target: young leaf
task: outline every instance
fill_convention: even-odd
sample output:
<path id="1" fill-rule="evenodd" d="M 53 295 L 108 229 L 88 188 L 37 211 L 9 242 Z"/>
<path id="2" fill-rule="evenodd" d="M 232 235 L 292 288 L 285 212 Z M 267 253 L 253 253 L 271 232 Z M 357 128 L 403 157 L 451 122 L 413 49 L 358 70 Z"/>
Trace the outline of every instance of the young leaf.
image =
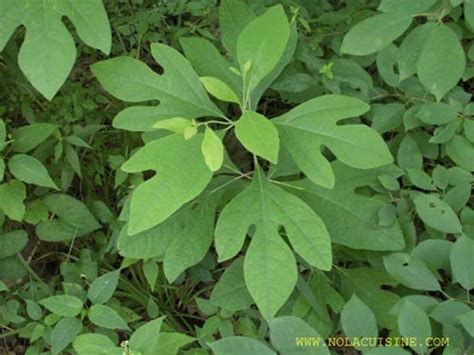
<path id="1" fill-rule="evenodd" d="M 249 95 L 262 79 L 275 68 L 284 53 L 290 34 L 290 28 L 289 23 L 283 8 L 280 4 L 270 8 L 263 14 L 257 17 L 249 23 L 246 26 L 239 34 L 237 42 L 236 57 L 243 77 L 244 87 L 244 91 Z"/>
<path id="2" fill-rule="evenodd" d="M 425 353 L 427 349 L 426 345 L 426 341 L 431 335 L 431 325 L 428 317 L 424 311 L 410 301 L 405 301 L 398 316 L 398 325 L 400 334 L 405 337 L 416 337 L 416 345 L 410 347 L 418 353 Z"/>
<path id="3" fill-rule="evenodd" d="M 40 301 L 38 303 L 46 308 L 55 314 L 65 317 L 74 317 L 78 315 L 82 311 L 83 307 L 82 301 L 78 298 L 74 296 L 66 295 L 57 295 L 55 296 L 51 296 Z"/>
<path id="4" fill-rule="evenodd" d="M 449 26 L 443 25 L 439 25 L 432 29 L 422 48 L 419 59 L 417 63 L 417 70 L 418 76 L 421 82 L 436 98 L 439 102 L 447 92 L 455 86 L 464 73 L 466 63 L 464 51 L 456 35 Z"/>
<path id="5" fill-rule="evenodd" d="M 405 242 L 401 227 L 398 221 L 386 226 L 381 226 L 376 222 L 376 217 L 381 208 L 388 205 L 384 202 L 378 199 L 356 194 L 355 190 L 361 187 L 376 184 L 378 175 L 386 175 L 396 179 L 400 174 L 394 166 L 368 170 L 361 170 L 350 168 L 338 162 L 334 162 L 329 166 L 335 172 L 336 184 L 333 189 L 321 187 L 306 179 L 296 184 L 304 190 L 295 194 L 306 202 L 324 220 L 330 234 L 332 242 L 344 245 L 354 249 L 377 250 L 402 250 L 405 246 Z"/>
<path id="6" fill-rule="evenodd" d="M 32 85 L 45 97 L 49 100 L 53 98 L 68 76 L 76 57 L 76 51 L 73 39 L 62 20 L 63 15 L 67 16 L 73 23 L 79 36 L 87 45 L 99 49 L 106 54 L 110 52 L 111 42 L 111 32 L 106 13 L 101 0 L 85 0 L 77 3 L 69 1 L 51 2 L 17 0 L 19 1 L 0 1 L 0 21 L 3 25 L 0 37 L 0 50 L 2 50 L 15 29 L 21 25 L 26 26 L 26 35 L 18 55 L 19 66 Z"/>
<path id="7" fill-rule="evenodd" d="M 474 242 L 472 239 L 465 236 L 460 236 L 454 244 L 451 249 L 450 257 L 450 261 L 452 270 L 455 280 L 464 288 L 469 291 L 474 288 Z"/>
<path id="8" fill-rule="evenodd" d="M 224 338 L 210 344 L 209 345 L 215 355 L 247 355 L 251 354 L 266 355 L 276 355 L 276 353 L 265 345 L 257 340 L 240 336 L 233 336 Z"/>
<path id="9" fill-rule="evenodd" d="M 350 29 L 344 38 L 341 47 L 341 53 L 362 56 L 372 54 L 379 51 L 388 45 L 406 31 L 412 22 L 412 17 L 405 14 L 392 13 L 388 14 L 382 14 L 371 17 L 360 22 Z"/>
<path id="10" fill-rule="evenodd" d="M 184 135 L 185 130 L 192 125 L 192 121 L 188 119 L 180 117 L 173 117 L 175 118 L 164 119 L 160 120 L 154 124 L 153 123 L 153 128 L 158 129 L 164 129 L 182 135 Z"/>
<path id="11" fill-rule="evenodd" d="M 280 142 L 279 141 L 278 131 L 273 123 L 265 117 L 255 112 L 247 111 L 241 117 L 235 124 L 235 134 L 244 147 L 249 151 L 275 164 L 277 163 Z"/>
<path id="12" fill-rule="evenodd" d="M 135 173 L 147 170 L 157 171 L 157 175 L 139 185 L 134 191 L 131 200 L 128 233 L 133 235 L 151 228 L 162 222 L 183 205 L 199 194 L 208 184 L 212 176 L 212 172 L 206 164 L 200 150 L 203 135 L 199 134 L 188 140 L 178 135 L 171 135 L 151 142 L 147 144 L 137 152 L 122 166 L 122 170 L 129 173 Z"/>
<path id="13" fill-rule="evenodd" d="M 88 313 L 88 317 L 91 322 L 96 325 L 104 328 L 111 329 L 117 329 L 128 330 L 129 328 L 127 324 L 123 318 L 119 315 L 118 315 L 116 311 L 109 307 L 104 305 L 95 304 L 89 309 Z"/>
<path id="14" fill-rule="evenodd" d="M 29 184 L 34 184 L 40 186 L 52 188 L 57 190 L 59 189 L 49 175 L 47 170 L 41 162 L 35 158 L 24 154 L 18 154 L 9 159 L 8 166 L 10 171 L 14 177 L 20 180 Z"/>
<path id="15" fill-rule="evenodd" d="M 297 164 L 312 181 L 330 189 L 334 186 L 334 175 L 328 161 L 321 152 L 322 146 L 327 146 L 336 156 L 342 162 L 354 168 L 368 169 L 388 164 L 394 160 L 382 138 L 372 129 L 366 126 L 353 124 L 337 125 L 340 120 L 361 115 L 369 110 L 369 106 L 358 99 L 340 95 L 326 95 L 307 101 L 274 120 L 280 132 L 282 142 L 288 150 Z"/>
<path id="16" fill-rule="evenodd" d="M 449 233 L 459 233 L 462 231 L 462 227 L 457 216 L 448 204 L 432 194 L 417 193 L 412 195 L 412 198 L 416 208 L 418 215 L 425 224 L 442 232 Z"/>
<path id="17" fill-rule="evenodd" d="M 214 77 L 205 76 L 199 78 L 203 84 L 207 91 L 209 93 L 217 99 L 222 101 L 235 103 L 239 104 L 240 100 L 236 93 L 225 83 L 219 79 Z"/>
<path id="18" fill-rule="evenodd" d="M 309 264 L 324 270 L 331 270 L 332 262 L 331 248 L 329 236 L 322 220 L 301 200 L 269 182 L 258 169 L 251 184 L 224 208 L 219 218 L 216 228 L 216 246 L 220 262 L 229 259 L 236 255 L 242 248 L 247 231 L 250 225 L 255 225 L 256 229 L 246 255 L 244 265 L 245 281 L 250 293 L 264 316 L 268 319 L 273 317 L 289 296 L 296 282 L 296 264 L 293 254 L 278 234 L 279 226 L 284 226 L 290 242 L 296 252 L 302 256 Z M 277 275 L 272 271 L 281 270 Z"/>
<path id="19" fill-rule="evenodd" d="M 219 170 L 223 163 L 224 157 L 224 148 L 223 144 L 221 140 L 215 133 L 212 129 L 206 127 L 202 144 L 201 149 L 205 161 L 208 167 L 213 171 Z"/>
<path id="20" fill-rule="evenodd" d="M 117 286 L 120 273 L 120 270 L 114 270 L 116 271 L 109 272 L 95 279 L 89 288 L 88 293 L 88 297 L 90 301 L 94 304 L 102 304 L 108 301 L 113 295 Z"/>

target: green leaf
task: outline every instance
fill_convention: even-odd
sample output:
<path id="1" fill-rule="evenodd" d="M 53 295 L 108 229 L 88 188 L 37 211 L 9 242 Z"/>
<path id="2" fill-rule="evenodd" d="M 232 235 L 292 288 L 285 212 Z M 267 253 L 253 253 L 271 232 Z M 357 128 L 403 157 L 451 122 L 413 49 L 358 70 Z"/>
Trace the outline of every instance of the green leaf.
<path id="1" fill-rule="evenodd" d="M 82 330 L 82 324 L 80 320 L 76 318 L 67 317 L 60 320 L 55 326 L 51 333 L 51 354 L 58 354 L 66 348 L 75 338 Z"/>
<path id="2" fill-rule="evenodd" d="M 474 250 L 474 242 L 472 239 L 462 235 L 457 240 L 454 244 L 451 249 L 450 256 L 450 262 L 455 281 L 457 281 L 464 288 L 469 291 L 474 288 L 474 260 L 473 256 Z"/>
<path id="3" fill-rule="evenodd" d="M 441 289 L 436 277 L 430 269 L 421 261 L 404 253 L 394 253 L 383 257 L 384 265 L 387 271 L 393 278 L 409 288 L 427 291 L 437 291 Z"/>
<path id="4" fill-rule="evenodd" d="M 384 175 L 396 178 L 401 174 L 394 166 L 390 167 L 366 170 L 352 169 L 338 162 L 334 162 L 330 166 L 336 176 L 336 183 L 333 189 L 318 186 L 307 179 L 295 184 L 304 190 L 295 194 L 305 201 L 324 220 L 330 234 L 332 242 L 355 249 L 376 250 L 402 250 L 405 246 L 405 242 L 401 227 L 398 221 L 386 226 L 380 226 L 378 216 L 380 210 L 388 205 L 379 199 L 354 193 L 359 188 L 376 184 L 379 176 Z"/>
<path id="5" fill-rule="evenodd" d="M 223 116 L 218 108 L 211 102 L 197 76 L 190 64 L 180 53 L 171 47 L 161 44 L 153 43 L 151 47 L 152 56 L 164 69 L 164 74 L 158 75 L 142 62 L 130 57 L 119 57 L 94 64 L 92 70 L 104 88 L 117 98 L 129 102 L 139 102 L 153 100 L 159 100 L 160 104 L 155 110 L 155 115 L 168 115 L 168 118 L 181 117 L 190 119 L 205 116 Z M 180 81 L 180 85 L 175 84 Z"/>
<path id="6" fill-rule="evenodd" d="M 355 168 L 367 169 L 389 164 L 394 160 L 382 138 L 372 129 L 364 125 L 356 124 L 337 125 L 340 120 L 361 115 L 369 110 L 369 106 L 358 99 L 340 95 L 326 95 L 307 101 L 274 120 L 280 132 L 282 142 L 288 150 L 297 164 L 312 181 L 330 189 L 334 186 L 334 175 L 328 161 L 320 151 L 323 146 L 327 146 L 341 162 Z"/>
<path id="7" fill-rule="evenodd" d="M 94 304 L 102 304 L 108 301 L 113 295 L 117 286 L 120 274 L 120 270 L 114 270 L 116 271 L 109 272 L 95 279 L 89 288 L 87 295 L 89 299 Z"/>
<path id="8" fill-rule="evenodd" d="M 9 289 L 3 281 L 0 281 L 0 292 L 7 291 L 9 291 Z"/>
<path id="9" fill-rule="evenodd" d="M 470 310 L 470 311 L 458 317 L 461 323 L 471 337 L 474 337 L 474 310 Z"/>
<path id="10" fill-rule="evenodd" d="M 383 49 L 407 30 L 412 21 L 412 17 L 407 15 L 394 13 L 382 14 L 371 17 L 360 22 L 350 29 L 344 38 L 341 47 L 341 53 L 361 56 L 375 53 Z"/>
<path id="11" fill-rule="evenodd" d="M 20 180 L 29 184 L 34 184 L 40 186 L 47 187 L 55 189 L 59 189 L 49 175 L 47 170 L 41 162 L 35 158 L 24 154 L 17 154 L 10 158 L 8 165 L 10 171 L 14 177 Z"/>
<path id="12" fill-rule="evenodd" d="M 362 268 L 345 268 L 341 274 L 341 289 L 346 298 L 351 297 L 354 293 L 371 309 L 375 316 L 379 325 L 384 328 L 393 329 L 396 327 L 396 318 L 389 312 L 400 298 L 397 294 L 381 288 L 385 285 L 394 286 L 398 284 L 385 272 L 381 269 L 372 267 L 364 267 Z"/>
<path id="13" fill-rule="evenodd" d="M 82 301 L 78 298 L 74 296 L 66 295 L 57 295 L 55 296 L 51 296 L 40 301 L 39 300 L 39 304 L 43 306 L 55 314 L 65 317 L 74 317 L 78 315 L 82 311 L 83 307 Z"/>
<path id="14" fill-rule="evenodd" d="M 405 79 L 413 75 L 417 72 L 417 64 L 424 44 L 430 35 L 431 31 L 435 28 L 436 24 L 432 22 L 428 22 L 416 27 L 405 37 L 400 46 L 398 54 L 398 65 L 400 76 L 400 81 Z"/>
<path id="15" fill-rule="evenodd" d="M 236 93 L 225 83 L 221 80 L 217 78 L 213 77 L 206 76 L 198 78 L 203 84 L 207 91 L 209 93 L 213 96 L 219 100 L 227 102 L 231 102 L 239 104 L 240 100 Z"/>
<path id="16" fill-rule="evenodd" d="M 276 355 L 276 353 L 265 345 L 257 340 L 240 336 L 234 336 L 232 337 L 227 337 L 217 341 L 209 344 L 215 355 L 247 355 L 251 354 L 266 355 Z"/>
<path id="17" fill-rule="evenodd" d="M 88 317 L 91 322 L 96 325 L 104 328 L 111 329 L 115 329 L 128 330 L 129 328 L 125 321 L 116 311 L 109 307 L 104 305 L 95 304 L 89 309 L 88 313 Z"/>
<path id="18" fill-rule="evenodd" d="M 26 189 L 24 184 L 17 180 L 10 180 L 9 182 L 0 185 L 0 209 L 11 219 L 17 221 L 21 221 L 25 213 L 25 208 L 24 201 L 26 197 Z"/>
<path id="19" fill-rule="evenodd" d="M 222 0 L 219 7 L 219 23 L 222 33 L 222 41 L 227 50 L 235 57 L 235 55 L 237 48 L 237 42 L 239 35 L 246 25 L 254 19 L 255 15 L 249 6 L 244 2 L 240 0 Z"/>
<path id="20" fill-rule="evenodd" d="M 358 298 L 355 293 L 345 305 L 341 313 L 341 322 L 345 335 L 351 339 L 367 337 L 377 337 L 378 331 L 376 320 L 374 315 L 368 306 Z M 360 346 L 359 346 L 358 349 L 365 348 Z"/>
<path id="21" fill-rule="evenodd" d="M 427 226 L 446 233 L 459 233 L 462 231 L 462 227 L 457 216 L 448 204 L 441 200 L 436 196 L 432 194 L 415 193 L 411 195 L 416 208 L 417 213 L 420 218 Z"/>
<path id="22" fill-rule="evenodd" d="M 6 233 L 0 235 L 0 259 L 13 255 L 22 250 L 25 245 L 27 244 L 28 240 L 28 234 L 23 230 L 16 230 Z"/>
<path id="23" fill-rule="evenodd" d="M 417 63 L 417 70 L 418 76 L 421 82 L 430 92 L 434 94 L 437 100 L 440 101 L 446 93 L 454 87 L 463 75 L 466 63 L 464 51 L 455 33 L 447 25 L 439 25 L 432 29 L 422 48 L 419 59 Z"/>
<path id="24" fill-rule="evenodd" d="M 158 343 L 160 332 L 164 318 L 165 317 L 160 317 L 160 318 L 150 321 L 141 326 L 134 332 L 130 338 L 129 343 L 130 348 L 134 350 L 139 352 L 144 355 L 151 355 L 156 354 L 156 348 L 158 347 Z"/>
<path id="25" fill-rule="evenodd" d="M 106 355 L 111 354 L 112 350 L 117 348 L 110 338 L 104 335 L 100 334 L 83 334 L 76 337 L 73 343 L 73 348 L 77 351 L 79 355 Z M 122 353 L 124 349 L 118 348 Z"/>
<path id="26" fill-rule="evenodd" d="M 80 38 L 89 46 L 99 49 L 108 55 L 111 45 L 111 32 L 106 13 L 101 0 L 85 0 L 78 3 L 68 0 L 58 2 L 17 0 L 19 1 L 2 1 L 0 5 L 0 22 L 5 23 L 0 34 L 0 51 L 4 47 L 8 39 L 17 27 L 23 24 L 26 28 L 26 35 L 18 55 L 19 66 L 27 78 L 38 91 L 49 100 L 53 98 L 68 76 L 76 57 L 76 51 L 73 39 L 62 20 L 63 15 L 68 17 L 74 25 Z"/>
<path id="27" fill-rule="evenodd" d="M 311 327 L 305 322 L 297 317 L 289 316 L 281 316 L 270 321 L 270 337 L 272 344 L 281 354 L 288 355 L 304 354 L 321 355 L 329 355 L 330 353 L 322 337 Z M 302 346 L 298 344 L 298 340 L 301 340 L 303 345 L 306 339 L 314 340 L 319 342 L 319 344 L 315 346 Z"/>
<path id="28" fill-rule="evenodd" d="M 470 171 L 474 171 L 474 144 L 468 141 L 467 139 L 460 135 L 455 135 L 453 139 L 446 145 L 446 151 L 449 157 L 458 165 L 466 170 Z"/>
<path id="29" fill-rule="evenodd" d="M 81 237 L 102 227 L 86 206 L 80 201 L 68 195 L 62 194 L 54 194 L 46 197 L 43 201 L 49 211 L 54 214 L 57 218 L 41 222 L 36 228 L 36 233 L 40 239 L 47 241 L 57 241 L 70 240 L 74 238 Z"/>
<path id="30" fill-rule="evenodd" d="M 157 279 L 160 272 L 159 270 L 158 263 L 154 261 L 150 260 L 148 261 L 143 263 L 142 267 L 145 278 L 149 286 L 151 291 L 154 291 Z"/>
<path id="31" fill-rule="evenodd" d="M 164 129 L 178 134 L 183 135 L 187 129 L 193 125 L 192 121 L 188 119 L 180 117 L 173 117 L 175 118 L 164 119 L 160 120 L 154 124 L 153 123 L 153 128 L 158 129 Z"/>
<path id="32" fill-rule="evenodd" d="M 471 311 L 471 308 L 463 302 L 454 300 L 449 300 L 437 304 L 434 308 L 430 313 L 430 317 L 437 321 L 438 323 L 446 325 L 456 325 L 460 323 L 459 316 L 463 315 Z"/>
<path id="33" fill-rule="evenodd" d="M 248 309 L 253 303 L 252 297 L 248 292 L 245 284 L 244 273 L 243 258 L 239 258 L 232 263 L 224 272 L 214 287 L 210 297 L 210 300 L 212 304 L 226 310 L 233 312 Z"/>
<path id="34" fill-rule="evenodd" d="M 387 13 L 396 13 L 406 15 L 415 15 L 424 12 L 435 4 L 436 0 L 419 0 L 415 1 L 409 0 L 382 0 L 377 10 Z"/>
<path id="35" fill-rule="evenodd" d="M 415 116 L 425 123 L 436 125 L 441 125 L 450 123 L 456 120 L 458 115 L 456 108 L 454 106 L 443 103 L 428 103 L 422 105 L 420 109 Z"/>
<path id="36" fill-rule="evenodd" d="M 265 117 L 255 112 L 247 111 L 241 117 L 235 124 L 235 134 L 244 147 L 249 151 L 275 164 L 277 163 L 280 142 L 278 134 L 278 131 L 273 123 Z"/>
<path id="37" fill-rule="evenodd" d="M 216 171 L 220 169 L 223 163 L 224 159 L 224 146 L 221 140 L 215 133 L 212 129 L 206 127 L 202 144 L 201 149 L 205 161 L 207 165 L 212 171 Z"/>
<path id="38" fill-rule="evenodd" d="M 276 66 L 280 60 L 286 48 L 290 35 L 290 28 L 289 23 L 283 8 L 280 4 L 270 8 L 263 14 L 257 17 L 247 24 L 240 33 L 238 37 L 236 51 L 236 56 L 244 82 L 244 91 L 249 95 L 263 78 L 271 72 Z M 243 99 L 247 100 L 247 96 Z"/>
<path id="39" fill-rule="evenodd" d="M 217 199 L 212 196 L 196 202 L 177 213 L 175 223 L 177 225 L 170 237 L 171 240 L 164 256 L 163 267 L 165 275 L 170 283 L 176 280 L 180 274 L 188 268 L 200 262 L 206 255 L 212 242 L 214 228 L 215 212 Z M 220 195 L 213 195 L 217 197 Z"/>
<path id="40" fill-rule="evenodd" d="M 147 144 L 137 152 L 122 166 L 122 170 L 129 173 L 135 173 L 147 170 L 153 170 L 157 172 L 156 176 L 142 183 L 134 190 L 131 201 L 128 232 L 131 235 L 147 230 L 162 222 L 183 205 L 198 195 L 208 184 L 212 176 L 212 172 L 206 164 L 200 150 L 203 135 L 199 134 L 188 140 L 178 135 L 171 135 L 151 142 Z"/>
<path id="41" fill-rule="evenodd" d="M 194 341 L 194 338 L 188 336 L 180 333 L 163 332 L 158 335 L 157 344 L 153 352 L 149 353 L 149 355 L 159 354 L 168 355 L 177 355 L 180 348 Z M 147 355 L 147 353 L 143 354 Z"/>
<path id="42" fill-rule="evenodd" d="M 412 337 L 416 338 L 416 345 L 410 347 L 418 353 L 425 353 L 427 349 L 426 342 L 427 338 L 431 337 L 431 327 L 429 319 L 425 312 L 413 303 L 409 301 L 405 301 L 398 315 L 398 325 L 400 334 L 405 337 Z"/>
<path id="43" fill-rule="evenodd" d="M 296 264 L 293 254 L 278 234 L 279 226 L 284 226 L 286 233 L 293 248 L 300 255 L 312 266 L 325 270 L 331 269 L 332 263 L 331 247 L 328 233 L 321 219 L 301 200 L 269 182 L 258 169 L 251 184 L 224 208 L 219 218 L 216 228 L 216 247 L 220 262 L 231 258 L 239 252 L 243 245 L 246 233 L 250 225 L 255 225 L 256 229 L 246 255 L 244 265 L 245 281 L 249 291 L 263 315 L 268 319 L 273 317 L 289 296 L 296 282 Z M 280 270 L 276 274 L 273 270 Z"/>
<path id="44" fill-rule="evenodd" d="M 468 25 L 472 32 L 473 30 L 474 32 L 474 2 L 471 0 L 465 0 L 464 3 L 464 16 L 466 24 Z"/>
<path id="45" fill-rule="evenodd" d="M 0 118 L 0 151 L 4 148 L 6 141 L 7 134 L 6 129 L 5 123 L 4 123 L 3 119 Z"/>
<path id="46" fill-rule="evenodd" d="M 42 123 L 39 123 L 21 127 L 17 129 L 13 130 L 12 135 L 13 142 L 12 147 L 14 151 L 24 153 L 29 151 L 33 149 L 48 138 L 58 127 L 58 126 L 52 124 Z"/>

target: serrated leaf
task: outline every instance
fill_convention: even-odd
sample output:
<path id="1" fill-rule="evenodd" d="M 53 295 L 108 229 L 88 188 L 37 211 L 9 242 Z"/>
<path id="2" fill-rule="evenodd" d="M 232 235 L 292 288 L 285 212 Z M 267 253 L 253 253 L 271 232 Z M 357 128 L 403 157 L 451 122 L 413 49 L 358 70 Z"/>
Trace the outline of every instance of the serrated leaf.
<path id="1" fill-rule="evenodd" d="M 269 182 L 258 169 L 251 184 L 224 208 L 219 218 L 216 228 L 216 246 L 220 261 L 226 260 L 236 255 L 242 248 L 247 231 L 250 225 L 255 225 L 256 229 L 246 255 L 244 265 L 245 280 L 250 293 L 261 311 L 266 318 L 272 318 L 289 296 L 296 282 L 296 264 L 293 254 L 278 234 L 279 226 L 284 226 L 292 247 L 310 264 L 324 270 L 332 269 L 332 257 L 329 236 L 322 220 L 301 200 Z M 272 271 L 281 270 L 277 275 Z"/>
<path id="2" fill-rule="evenodd" d="M 131 201 L 128 229 L 128 234 L 133 235 L 151 228 L 162 222 L 184 204 L 199 194 L 208 184 L 212 176 L 212 172 L 206 164 L 200 150 L 203 135 L 199 134 L 188 140 L 178 135 L 171 135 L 148 143 L 136 153 L 122 166 L 122 170 L 129 173 L 135 173 L 147 170 L 156 170 L 157 175 L 141 184 L 134 190 Z"/>
<path id="3" fill-rule="evenodd" d="M 378 216 L 380 209 L 388 205 L 380 200 L 356 194 L 354 191 L 358 188 L 376 183 L 379 175 L 389 175 L 395 178 L 400 174 L 394 167 L 365 170 L 352 169 L 338 162 L 334 162 L 330 167 L 334 171 L 336 179 L 336 185 L 331 189 L 318 186 L 308 180 L 304 180 L 296 184 L 305 191 L 295 193 L 310 205 L 313 210 L 324 220 L 328 229 L 332 242 L 344 245 L 354 249 L 379 250 L 400 250 L 404 248 L 405 243 L 400 224 L 395 220 L 393 224 L 386 226 L 380 226 Z"/>
<path id="4" fill-rule="evenodd" d="M 51 354 L 58 354 L 66 348 L 75 338 L 82 330 L 82 323 L 78 318 L 67 317 L 60 320 L 54 327 L 51 333 Z"/>
<path id="5" fill-rule="evenodd" d="M 58 127 L 58 126 L 52 124 L 44 123 L 38 123 L 25 126 L 13 130 L 12 135 L 13 142 L 12 147 L 14 151 L 24 153 L 29 151 L 47 139 Z"/>
<path id="6" fill-rule="evenodd" d="M 18 252 L 21 251 L 28 241 L 28 234 L 23 230 L 16 230 L 6 233 L 0 233 L 0 259 L 10 256 L 14 255 Z"/>
<path id="7" fill-rule="evenodd" d="M 4 23 L 0 37 L 0 51 L 4 47 L 8 39 L 17 27 L 23 24 L 26 28 L 25 38 L 18 55 L 19 66 L 27 78 L 38 91 L 49 100 L 53 98 L 68 76 L 76 57 L 76 51 L 74 41 L 62 20 L 63 15 L 68 17 L 74 25 L 80 38 L 89 46 L 99 49 L 108 55 L 111 45 L 111 32 L 106 13 L 101 0 L 85 0 L 78 3 L 70 0 L 54 1 L 42 1 L 10 0 L 0 2 L 0 22 Z"/>
<path id="8" fill-rule="evenodd" d="M 205 161 L 207 165 L 212 171 L 216 171 L 220 169 L 223 163 L 224 159 L 224 146 L 221 140 L 212 129 L 206 127 L 202 144 L 201 149 Z"/>
<path id="9" fill-rule="evenodd" d="M 108 301 L 113 295 L 117 286 L 120 273 L 120 270 L 114 270 L 116 271 L 109 272 L 95 279 L 90 286 L 87 295 L 90 301 L 94 304 L 102 304 Z"/>
<path id="10" fill-rule="evenodd" d="M 388 14 L 382 14 L 371 17 L 360 22 L 351 28 L 344 38 L 341 47 L 341 52 L 349 54 L 362 56 L 374 53 L 384 48 L 406 31 L 412 22 L 412 17 L 404 14 L 392 13 Z"/>
<path id="11" fill-rule="evenodd" d="M 20 180 L 29 184 L 34 184 L 40 186 L 52 188 L 57 190 L 59 189 L 49 175 L 47 170 L 41 162 L 35 158 L 24 154 L 17 154 L 9 159 L 8 166 L 10 171 L 14 177 Z"/>
<path id="12" fill-rule="evenodd" d="M 129 328 L 127 324 L 123 318 L 113 309 L 108 306 L 96 304 L 89 309 L 88 313 L 88 317 L 91 322 L 96 325 L 104 328 L 111 329 L 115 329 L 128 330 Z"/>
<path id="13" fill-rule="evenodd" d="M 74 296 L 66 295 L 58 295 L 54 296 L 51 296 L 40 301 L 38 303 L 46 308 L 50 311 L 60 316 L 69 317 L 74 317 L 78 315 L 82 311 L 83 307 L 82 301 L 78 298 Z"/>
<path id="14" fill-rule="evenodd" d="M 454 244 L 451 249 L 450 258 L 450 262 L 452 270 L 455 280 L 464 288 L 469 291 L 474 288 L 474 241 L 466 236 L 460 236 Z"/>
<path id="15" fill-rule="evenodd" d="M 449 205 L 432 194 L 417 193 L 412 195 L 413 202 L 415 203 L 416 210 L 418 215 L 425 224 L 430 227 L 446 233 L 459 233 L 462 231 L 462 227 L 457 216 Z"/>
<path id="16" fill-rule="evenodd" d="M 244 147 L 249 151 L 275 164 L 277 163 L 279 150 L 280 140 L 278 135 L 278 131 L 273 123 L 265 117 L 255 112 L 246 111 L 235 124 L 235 134 Z"/>
<path id="17" fill-rule="evenodd" d="M 17 180 L 10 180 L 9 182 L 0 185 L 0 208 L 10 219 L 18 221 L 22 220 L 25 213 L 25 208 L 24 201 L 26 197 L 26 188 L 24 184 Z"/>
<path id="18" fill-rule="evenodd" d="M 417 70 L 418 76 L 422 84 L 433 94 L 439 102 L 448 91 L 452 89 L 463 75 L 466 63 L 464 51 L 455 33 L 447 25 L 440 25 L 433 28 L 423 45 L 417 65 Z"/>
<path id="19" fill-rule="evenodd" d="M 68 240 L 82 236 L 92 232 L 102 227 L 86 206 L 80 201 L 68 195 L 62 194 L 54 194 L 46 197 L 43 201 L 49 211 L 54 214 L 57 218 L 41 222 L 36 228 L 36 232 L 39 238 L 46 241 L 57 241 Z"/>
<path id="20" fill-rule="evenodd" d="M 354 124 L 338 125 L 340 120 L 361 115 L 369 110 L 369 106 L 358 99 L 340 95 L 326 95 L 307 101 L 274 120 L 280 132 L 282 142 L 288 150 L 297 164 L 312 181 L 325 187 L 330 188 L 334 186 L 334 175 L 328 161 L 321 152 L 323 146 L 328 147 L 340 161 L 354 168 L 368 169 L 391 163 L 393 159 L 382 138 L 372 129 L 367 126 Z"/>
<path id="21" fill-rule="evenodd" d="M 251 354 L 268 355 L 276 355 L 276 353 L 268 347 L 262 343 L 254 339 L 240 336 L 235 336 L 231 337 L 227 337 L 217 341 L 209 344 L 215 355 L 247 355 Z"/>

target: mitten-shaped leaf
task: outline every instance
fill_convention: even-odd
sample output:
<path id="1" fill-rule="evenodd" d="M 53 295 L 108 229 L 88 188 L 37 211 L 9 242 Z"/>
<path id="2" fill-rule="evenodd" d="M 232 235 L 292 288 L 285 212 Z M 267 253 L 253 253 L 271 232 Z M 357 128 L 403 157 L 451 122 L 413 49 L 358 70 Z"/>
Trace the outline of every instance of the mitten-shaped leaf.
<path id="1" fill-rule="evenodd" d="M 314 182 L 328 188 L 334 187 L 334 174 L 328 161 L 321 152 L 321 147 L 326 146 L 342 162 L 354 168 L 367 169 L 376 167 L 391 163 L 393 158 L 382 138 L 376 131 L 369 127 L 361 124 L 337 125 L 340 120 L 358 116 L 368 111 L 370 106 L 358 99 L 340 95 L 326 95 L 307 101 L 274 120 L 280 132 L 282 142 L 286 147 L 299 167 Z"/>
<path id="2" fill-rule="evenodd" d="M 135 154 L 122 166 L 122 170 L 131 173 L 135 173 L 147 170 L 156 170 L 157 175 L 139 185 L 134 191 L 131 200 L 128 233 L 132 235 L 149 229 L 162 222 L 184 204 L 198 195 L 208 184 L 212 176 L 212 172 L 206 164 L 201 152 L 202 134 L 199 134 L 188 140 L 179 135 L 171 135 L 148 143 Z"/>

